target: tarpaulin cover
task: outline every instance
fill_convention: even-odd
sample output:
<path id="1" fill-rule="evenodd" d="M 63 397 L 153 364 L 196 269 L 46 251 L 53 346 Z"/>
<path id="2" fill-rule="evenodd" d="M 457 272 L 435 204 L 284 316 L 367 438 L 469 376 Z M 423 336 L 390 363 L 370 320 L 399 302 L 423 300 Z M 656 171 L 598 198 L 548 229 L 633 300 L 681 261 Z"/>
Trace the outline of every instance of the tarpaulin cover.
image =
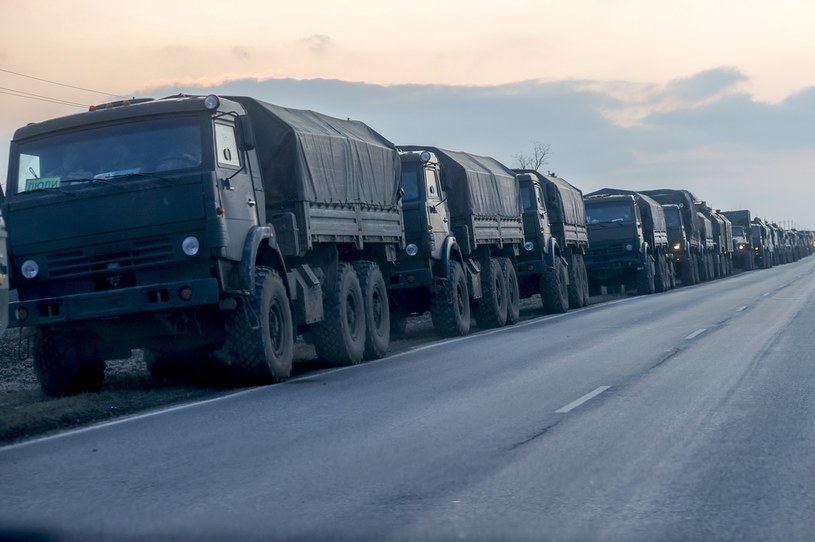
<path id="1" fill-rule="evenodd" d="M 645 194 L 634 191 L 612 188 L 604 188 L 586 195 L 588 196 L 604 194 L 632 195 L 637 199 L 638 207 L 646 228 L 658 232 L 666 232 L 667 230 L 663 210 L 661 204 Z"/>
<path id="2" fill-rule="evenodd" d="M 335 118 L 311 111 L 291 109 L 269 104 L 252 98 L 232 96 L 227 99 L 241 103 L 247 111 L 254 131 L 267 202 L 271 204 L 293 201 L 350 204 L 358 202 L 386 207 L 397 207 L 401 183 L 400 162 L 397 150 L 391 142 L 362 122 Z"/>
<path id="3" fill-rule="evenodd" d="M 578 226 L 585 228 L 586 222 L 582 191 L 561 178 L 553 175 L 544 174 L 534 170 L 514 170 L 516 171 L 534 175 L 538 178 L 544 192 L 548 209 L 555 205 L 558 207 L 549 211 L 556 215 L 557 219 L 567 225 Z"/>
<path id="4" fill-rule="evenodd" d="M 518 186 L 515 173 L 493 158 L 474 155 L 463 152 L 445 150 L 433 147 L 408 146 L 404 147 L 399 146 L 401 150 L 414 151 L 428 150 L 435 153 L 441 166 L 441 177 L 442 185 L 448 197 L 447 204 L 453 217 L 470 215 L 496 217 L 520 217 L 522 213 Z"/>

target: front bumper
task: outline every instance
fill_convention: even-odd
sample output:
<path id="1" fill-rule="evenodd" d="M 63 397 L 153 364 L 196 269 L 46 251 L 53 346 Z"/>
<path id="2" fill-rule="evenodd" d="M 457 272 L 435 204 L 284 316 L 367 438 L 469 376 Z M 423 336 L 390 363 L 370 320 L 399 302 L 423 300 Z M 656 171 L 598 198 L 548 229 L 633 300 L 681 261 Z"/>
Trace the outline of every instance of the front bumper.
<path id="1" fill-rule="evenodd" d="M 220 291 L 217 278 L 205 278 L 126 288 L 115 290 L 79 294 L 41 299 L 13 302 L 9 304 L 9 327 L 37 326 L 113 317 L 130 314 L 180 308 L 186 308 L 218 303 Z M 187 287 L 191 293 L 189 298 L 182 298 L 181 291 Z M 24 320 L 18 318 L 22 309 L 28 314 Z"/>

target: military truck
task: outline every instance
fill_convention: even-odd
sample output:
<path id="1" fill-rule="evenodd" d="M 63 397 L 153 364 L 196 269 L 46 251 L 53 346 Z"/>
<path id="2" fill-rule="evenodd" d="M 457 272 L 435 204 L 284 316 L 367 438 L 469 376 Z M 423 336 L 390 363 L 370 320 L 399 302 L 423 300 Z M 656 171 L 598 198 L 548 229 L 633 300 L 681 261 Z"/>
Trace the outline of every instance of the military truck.
<path id="1" fill-rule="evenodd" d="M 679 278 L 685 286 L 699 283 L 699 271 L 695 253 L 691 252 L 691 246 L 684 223 L 683 215 L 679 206 L 675 204 L 662 204 L 669 241 L 669 251 L 668 255 L 673 264 L 675 277 Z"/>
<path id="2" fill-rule="evenodd" d="M 737 268 L 747 271 L 752 270 L 756 267 L 756 253 L 761 251 L 761 236 L 752 236 L 751 227 L 752 218 L 750 210 L 734 210 L 732 211 L 723 211 L 720 213 L 732 223 L 732 230 L 733 265 Z"/>
<path id="3" fill-rule="evenodd" d="M 692 193 L 687 190 L 677 189 L 658 189 L 656 190 L 643 190 L 638 192 L 650 197 L 662 205 L 673 204 L 678 206 L 682 215 L 687 241 L 690 248 L 690 260 L 696 264 L 699 281 L 706 281 L 712 279 L 713 264 L 710 252 L 714 245 L 712 236 L 713 230 L 712 225 L 705 215 L 700 212 L 702 206 Z"/>
<path id="4" fill-rule="evenodd" d="M 750 226 L 751 230 L 751 238 L 755 253 L 755 260 L 758 267 L 762 269 L 771 268 L 774 264 L 774 247 L 772 231 L 767 223 L 758 217 L 752 219 Z"/>
<path id="5" fill-rule="evenodd" d="M 7 191 L 2 211 L 8 225 L 12 284 L 20 299 L 9 306 L 10 325 L 34 330 L 33 365 L 44 393 L 63 396 L 101 387 L 106 360 L 129 356 L 133 348 L 143 348 L 149 371 L 158 377 L 200 357 L 226 364 L 242 379 L 284 379 L 291 373 L 294 333 L 307 333 L 323 360 L 342 365 L 384 355 L 389 345 L 388 268 L 404 245 L 399 154 L 392 143 L 361 122 L 336 119 L 314 112 L 283 108 L 248 97 L 183 96 L 116 102 L 74 115 L 32 124 L 17 130 L 11 143 Z"/>
<path id="6" fill-rule="evenodd" d="M 615 290 L 621 285 L 627 289 L 636 288 L 638 294 L 643 295 L 666 291 L 675 285 L 673 269 L 668 257 L 669 244 L 664 212 L 660 204 L 647 196 L 633 191 L 605 188 L 586 195 L 584 199 L 589 233 L 589 249 L 586 255 L 586 263 L 589 280 L 592 290 L 597 291 L 604 287 L 608 290 Z"/>
<path id="7" fill-rule="evenodd" d="M 718 278 L 730 275 L 732 272 L 732 257 L 733 253 L 732 242 L 732 225 L 729 220 L 718 211 L 711 208 L 704 201 L 699 202 L 700 212 L 711 222 L 711 238 L 712 244 L 709 252 L 712 271 L 711 278 Z"/>
<path id="8" fill-rule="evenodd" d="M 481 327 L 498 327 L 519 320 L 519 292 L 515 264 L 519 246 L 523 243 L 523 230 L 517 185 L 514 173 L 492 158 L 432 147 L 402 146 L 401 150 L 404 219 L 406 240 L 406 249 L 398 253 L 389 284 L 395 333 L 403 332 L 405 317 L 430 311 L 435 331 L 442 336 L 457 336 L 469 333 L 471 313 Z"/>
<path id="9" fill-rule="evenodd" d="M 584 257 L 588 246 L 588 236 L 582 192 L 563 179 L 551 173 L 545 174 L 534 170 L 516 169 L 523 210 L 525 238 L 524 249 L 518 259 L 518 274 L 521 285 L 521 297 L 526 298 L 539 293 L 545 310 L 550 313 L 560 313 L 587 305 L 589 297 L 589 286 Z"/>

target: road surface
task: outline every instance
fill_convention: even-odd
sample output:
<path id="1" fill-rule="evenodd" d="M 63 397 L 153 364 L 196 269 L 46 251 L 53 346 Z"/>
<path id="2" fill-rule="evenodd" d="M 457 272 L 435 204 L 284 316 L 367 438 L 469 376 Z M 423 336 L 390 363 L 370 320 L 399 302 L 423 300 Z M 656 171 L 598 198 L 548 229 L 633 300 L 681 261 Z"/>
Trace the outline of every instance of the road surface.
<path id="1" fill-rule="evenodd" d="M 792 264 L 748 273 L 662 294 L 618 300 L 454 340 L 441 341 L 373 363 L 307 375 L 284 384 L 247 390 L 203 403 L 174 408 L 0 449 L 0 531 L 48 535 L 61 539 L 188 539 L 555 540 L 812 540 L 815 523 L 815 257 Z"/>

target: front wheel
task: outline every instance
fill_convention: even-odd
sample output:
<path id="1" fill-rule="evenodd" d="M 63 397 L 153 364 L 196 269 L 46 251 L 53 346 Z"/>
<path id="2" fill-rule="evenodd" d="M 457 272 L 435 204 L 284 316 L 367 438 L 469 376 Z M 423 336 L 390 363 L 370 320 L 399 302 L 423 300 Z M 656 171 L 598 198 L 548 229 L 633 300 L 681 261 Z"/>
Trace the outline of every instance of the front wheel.
<path id="1" fill-rule="evenodd" d="M 566 266 L 559 255 L 555 255 L 555 267 L 544 272 L 541 278 L 541 299 L 545 312 L 550 313 L 563 313 L 567 312 L 569 308 L 568 289 L 568 270 Z"/>
<path id="2" fill-rule="evenodd" d="M 255 288 L 251 299 L 240 301 L 237 308 L 227 314 L 225 323 L 226 333 L 226 347 L 233 370 L 239 378 L 247 380 L 262 380 L 271 377 L 278 381 L 286 380 L 291 374 L 294 345 L 294 336 L 291 309 L 285 287 L 277 271 L 268 267 L 258 266 L 255 273 Z"/>
<path id="3" fill-rule="evenodd" d="M 36 332 L 33 349 L 34 372 L 44 394 L 54 397 L 75 395 L 87 391 L 98 391 L 103 385 L 105 364 L 99 353 L 96 340 L 85 334 L 76 334 L 45 327 L 39 327 Z"/>

